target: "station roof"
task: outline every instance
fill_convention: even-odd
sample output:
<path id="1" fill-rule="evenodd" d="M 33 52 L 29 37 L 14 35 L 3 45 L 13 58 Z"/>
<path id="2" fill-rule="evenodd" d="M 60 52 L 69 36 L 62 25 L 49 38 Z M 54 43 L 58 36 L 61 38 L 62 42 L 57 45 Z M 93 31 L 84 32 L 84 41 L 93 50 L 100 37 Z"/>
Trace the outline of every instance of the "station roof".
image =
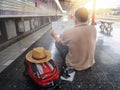
<path id="1" fill-rule="evenodd" d="M 61 5 L 63 9 L 64 10 L 69 11 L 78 7 L 82 6 L 92 0 L 59 0 Z"/>

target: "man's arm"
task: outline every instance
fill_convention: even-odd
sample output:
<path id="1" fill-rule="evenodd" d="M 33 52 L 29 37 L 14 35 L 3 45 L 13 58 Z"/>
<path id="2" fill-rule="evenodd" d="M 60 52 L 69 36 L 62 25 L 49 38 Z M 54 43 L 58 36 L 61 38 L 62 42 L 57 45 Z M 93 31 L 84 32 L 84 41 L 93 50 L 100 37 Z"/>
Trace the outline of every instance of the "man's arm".
<path id="1" fill-rule="evenodd" d="M 60 38 L 59 38 L 54 30 L 51 30 L 51 34 L 57 43 L 62 44 Z"/>

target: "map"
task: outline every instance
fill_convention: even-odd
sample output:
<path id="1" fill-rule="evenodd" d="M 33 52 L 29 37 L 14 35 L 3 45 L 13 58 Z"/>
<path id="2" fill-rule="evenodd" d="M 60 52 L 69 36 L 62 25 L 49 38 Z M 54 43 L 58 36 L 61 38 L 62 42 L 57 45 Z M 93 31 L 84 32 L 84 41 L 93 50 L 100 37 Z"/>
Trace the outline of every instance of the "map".
<path id="1" fill-rule="evenodd" d="M 60 21 L 52 22 L 52 29 L 58 34 L 62 34 L 64 30 L 66 30 L 70 28 L 74 27 L 74 25 L 73 21 L 69 21 L 71 20 L 67 21 Z"/>

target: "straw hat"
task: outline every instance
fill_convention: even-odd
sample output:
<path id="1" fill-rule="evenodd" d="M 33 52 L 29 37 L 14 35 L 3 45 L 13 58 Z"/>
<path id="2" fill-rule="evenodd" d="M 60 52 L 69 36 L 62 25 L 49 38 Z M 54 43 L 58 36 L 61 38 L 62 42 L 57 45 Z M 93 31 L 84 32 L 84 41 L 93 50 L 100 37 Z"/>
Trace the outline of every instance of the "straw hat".
<path id="1" fill-rule="evenodd" d="M 44 47 L 36 47 L 38 48 L 33 48 L 33 50 L 29 51 L 26 55 L 26 60 L 30 61 L 28 62 L 37 63 L 43 63 L 49 61 L 51 58 L 51 53 L 43 48 Z"/>

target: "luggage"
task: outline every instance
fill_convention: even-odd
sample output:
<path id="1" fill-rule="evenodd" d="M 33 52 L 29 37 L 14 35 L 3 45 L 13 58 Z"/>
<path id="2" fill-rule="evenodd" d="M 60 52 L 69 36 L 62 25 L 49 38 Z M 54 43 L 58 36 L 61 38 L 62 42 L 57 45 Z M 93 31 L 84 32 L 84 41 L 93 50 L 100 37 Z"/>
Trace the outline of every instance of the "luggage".
<path id="1" fill-rule="evenodd" d="M 42 63 L 32 63 L 27 60 L 26 59 L 24 63 L 25 65 L 25 73 L 37 84 L 41 87 L 49 87 L 47 86 L 51 87 L 54 87 L 59 86 L 60 80 L 59 79 L 60 75 L 59 70 L 57 65 L 56 67 L 56 65 L 52 59 L 50 61 Z"/>

